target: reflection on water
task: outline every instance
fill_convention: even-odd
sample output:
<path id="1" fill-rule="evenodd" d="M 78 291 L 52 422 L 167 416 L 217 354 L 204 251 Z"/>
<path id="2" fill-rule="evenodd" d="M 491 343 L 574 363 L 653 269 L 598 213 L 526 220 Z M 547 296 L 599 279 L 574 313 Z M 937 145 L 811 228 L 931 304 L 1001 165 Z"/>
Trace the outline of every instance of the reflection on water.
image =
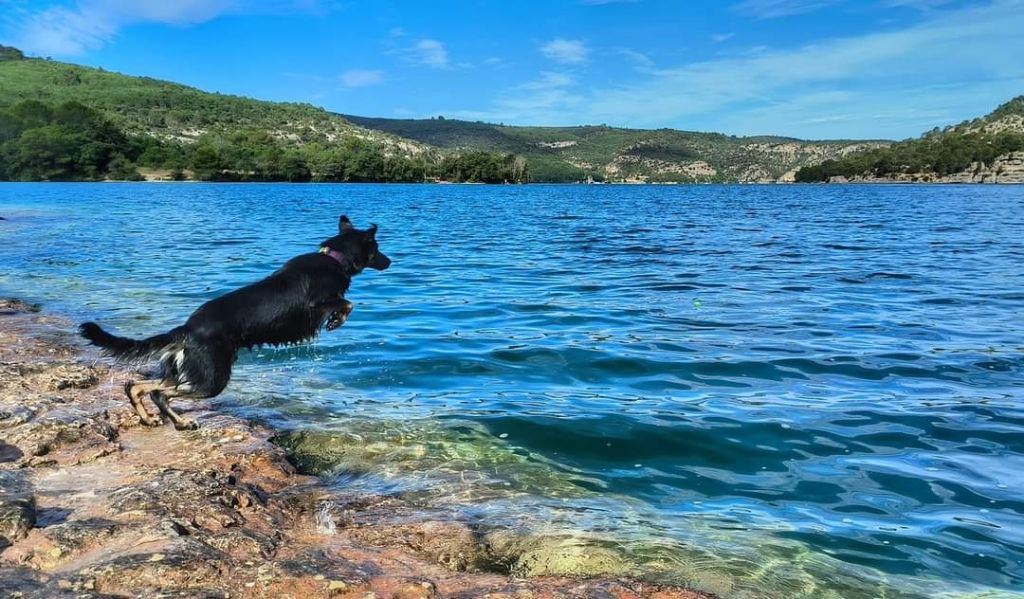
<path id="1" fill-rule="evenodd" d="M 553 187 L 213 185 L 51 185 L 0 185 L 1 291 L 48 302 L 50 308 L 99 320 L 126 334 L 144 336 L 180 323 L 198 303 L 263 275 L 331 234 L 337 214 L 379 223 L 382 248 L 395 260 L 390 271 L 359 276 L 349 295 L 357 307 L 346 326 L 305 347 L 244 355 L 220 405 L 289 430 L 283 441 L 308 468 L 329 473 L 347 489 L 400 493 L 411 500 L 450 507 L 492 525 L 529 529 L 577 566 L 631 571 L 683 580 L 730 597 L 832 597 L 1010 595 L 1024 584 L 1024 494 L 1018 481 L 1024 466 L 1024 329 L 1024 193 L 1014 187 Z M 541 574 L 562 567 L 529 547 L 520 571 Z"/>

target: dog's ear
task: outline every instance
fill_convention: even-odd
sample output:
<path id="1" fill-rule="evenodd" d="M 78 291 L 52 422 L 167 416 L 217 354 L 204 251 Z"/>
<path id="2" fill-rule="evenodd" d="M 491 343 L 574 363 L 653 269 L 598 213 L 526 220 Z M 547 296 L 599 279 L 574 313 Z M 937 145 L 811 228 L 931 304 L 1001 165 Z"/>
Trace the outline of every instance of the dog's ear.
<path id="1" fill-rule="evenodd" d="M 354 228 L 349 218 L 345 215 L 341 215 L 339 219 L 339 233 L 344 233 L 353 229 Z"/>
<path id="2" fill-rule="evenodd" d="M 371 239 L 375 239 L 375 236 L 378 229 L 378 225 L 376 223 L 372 223 L 369 229 L 366 230 L 365 234 L 367 238 Z"/>

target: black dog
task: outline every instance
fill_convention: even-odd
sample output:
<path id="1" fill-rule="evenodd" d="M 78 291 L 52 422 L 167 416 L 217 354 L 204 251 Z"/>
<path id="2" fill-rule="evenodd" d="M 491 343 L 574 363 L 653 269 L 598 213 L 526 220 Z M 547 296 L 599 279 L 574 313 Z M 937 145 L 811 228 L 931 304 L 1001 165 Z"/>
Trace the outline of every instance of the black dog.
<path id="1" fill-rule="evenodd" d="M 226 386 L 239 350 L 256 346 L 294 344 L 313 338 L 326 320 L 328 331 L 341 326 L 354 307 L 343 297 L 353 277 L 367 267 L 382 271 L 389 268 L 391 260 L 378 250 L 375 224 L 365 231 L 355 230 L 344 214 L 339 220 L 339 234 L 321 243 L 319 252 L 297 256 L 267 278 L 205 303 L 194 312 L 184 325 L 141 341 L 111 335 L 93 322 L 82 323 L 80 330 L 84 337 L 117 359 L 140 361 L 159 354 L 163 369 L 163 378 L 126 383 L 125 391 L 143 423 L 150 426 L 160 424 L 141 403 L 147 393 L 160 412 L 170 419 L 178 430 L 196 428 L 194 421 L 183 420 L 168 404 L 174 396 L 201 399 L 218 395 Z"/>

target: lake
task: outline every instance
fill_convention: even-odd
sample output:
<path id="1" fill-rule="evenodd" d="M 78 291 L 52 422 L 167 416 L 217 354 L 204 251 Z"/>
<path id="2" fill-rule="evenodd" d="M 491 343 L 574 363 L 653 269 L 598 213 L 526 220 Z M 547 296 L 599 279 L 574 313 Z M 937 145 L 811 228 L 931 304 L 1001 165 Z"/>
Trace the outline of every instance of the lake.
<path id="1" fill-rule="evenodd" d="M 346 325 L 305 347 L 242 352 L 232 383 L 215 405 L 273 425 L 317 458 L 317 469 L 348 491 L 397 493 L 487 522 L 614 548 L 645 575 L 678 579 L 728 597 L 1024 596 L 1024 277 L 1024 188 L 965 186 L 449 186 L 157 184 L 0 184 L 0 293 L 37 301 L 76 320 L 92 319 L 125 336 L 145 337 L 179 324 L 203 301 L 267 275 L 293 255 L 316 250 L 344 212 L 361 228 L 378 222 L 381 247 L 394 261 L 390 270 L 359 275 L 347 296 L 357 307 Z"/>

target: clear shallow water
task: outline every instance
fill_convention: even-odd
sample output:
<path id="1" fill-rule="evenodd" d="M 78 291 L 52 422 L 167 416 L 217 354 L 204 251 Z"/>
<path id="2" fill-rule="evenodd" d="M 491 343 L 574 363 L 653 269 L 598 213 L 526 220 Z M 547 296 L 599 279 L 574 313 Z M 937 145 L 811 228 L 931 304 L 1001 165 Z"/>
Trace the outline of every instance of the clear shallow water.
<path id="1" fill-rule="evenodd" d="M 391 271 L 360 275 L 348 295 L 357 308 L 347 324 L 309 347 L 244 354 L 220 405 L 288 429 L 311 431 L 303 442 L 323 448 L 323 464 L 345 488 L 392 491 L 453 506 L 489 523 L 521 525 L 544 534 L 613 547 L 644 573 L 674 576 L 727 596 L 933 596 L 986 591 L 1015 596 L 1024 580 L 1024 188 L 917 186 L 786 187 L 460 186 L 112 184 L 0 184 L 0 288 L 0 292 L 34 299 L 76 318 L 93 318 L 125 335 L 144 336 L 180 323 L 201 302 L 267 274 L 292 255 L 315 249 L 344 211 L 360 226 L 377 221 L 382 248 L 395 260 Z"/>

